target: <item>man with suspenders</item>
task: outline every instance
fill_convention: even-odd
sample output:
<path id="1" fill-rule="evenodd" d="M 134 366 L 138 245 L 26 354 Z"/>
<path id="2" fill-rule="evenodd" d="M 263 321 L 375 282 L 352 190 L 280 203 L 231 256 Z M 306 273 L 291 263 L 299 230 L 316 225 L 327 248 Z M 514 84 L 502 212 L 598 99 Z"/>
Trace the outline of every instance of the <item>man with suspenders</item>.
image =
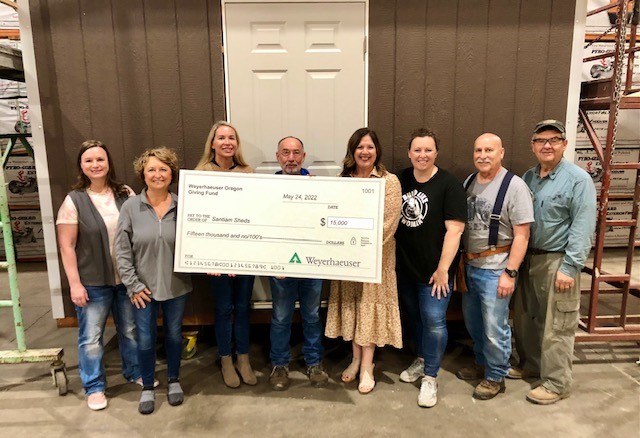
<path id="1" fill-rule="evenodd" d="M 476 399 L 487 400 L 506 390 L 504 381 L 510 367 L 509 360 L 511 353 L 511 330 L 508 323 L 510 297 L 515 290 L 517 273 L 527 249 L 530 224 L 534 219 L 531 193 L 524 181 L 502 167 L 504 149 L 500 138 L 496 134 L 486 133 L 476 139 L 473 151 L 474 164 L 478 172 L 468 177 L 464 184 L 467 194 L 468 218 L 463 238 L 467 291 L 463 296 L 463 311 L 465 324 L 474 344 L 475 365 L 458 370 L 456 375 L 463 380 L 483 379 L 475 388 L 473 395 Z"/>

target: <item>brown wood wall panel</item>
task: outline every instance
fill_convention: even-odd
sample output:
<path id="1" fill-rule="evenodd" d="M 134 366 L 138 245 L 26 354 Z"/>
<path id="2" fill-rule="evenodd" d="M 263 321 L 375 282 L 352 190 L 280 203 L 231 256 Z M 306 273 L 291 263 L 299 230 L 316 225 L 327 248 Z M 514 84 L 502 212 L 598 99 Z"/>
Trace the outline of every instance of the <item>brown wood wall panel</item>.
<path id="1" fill-rule="evenodd" d="M 211 106 L 213 110 L 213 121 L 226 120 L 225 94 L 224 83 L 224 70 L 222 48 L 222 27 L 221 6 L 219 0 L 208 0 L 208 15 L 209 25 L 208 29 L 210 50 L 210 65 L 212 74 L 211 81 L 212 87 Z M 204 134 L 201 143 L 200 153 L 201 153 L 210 127 Z M 196 165 L 198 160 L 194 160 L 193 167 Z"/>
<path id="2" fill-rule="evenodd" d="M 573 24 L 575 12 L 572 8 L 568 8 L 562 0 L 554 0 L 552 4 L 550 19 L 550 33 L 548 54 L 546 72 L 546 87 L 548 91 L 546 95 L 544 111 L 545 117 L 553 118 L 563 120 L 566 115 L 566 95 L 555 91 L 568 88 L 570 65 L 566 60 L 570 59 L 571 55 L 573 32 Z"/>
<path id="3" fill-rule="evenodd" d="M 487 75 L 487 39 L 488 29 L 487 25 L 489 1 L 485 0 L 471 3 L 462 1 L 458 3 L 456 61 L 452 69 L 455 75 L 454 101 L 455 105 L 453 117 L 454 123 L 454 139 L 459 159 L 452 161 L 448 168 L 458 175 L 462 173 L 468 168 L 467 160 L 471 161 L 471 148 L 476 137 L 484 131 L 485 87 Z"/>
<path id="4" fill-rule="evenodd" d="M 511 0 L 492 0 L 489 6 L 488 25 L 488 33 L 484 111 L 484 131 L 492 132 L 501 137 L 505 151 L 505 160 L 510 161 L 513 152 L 514 122 L 513 106 L 515 101 L 516 81 L 516 70 L 518 47 L 518 23 L 520 11 L 520 4 Z"/>
<path id="5" fill-rule="evenodd" d="M 122 134 L 124 154 L 123 161 L 118 167 L 118 175 L 138 190 L 142 185 L 139 179 L 134 173 L 132 165 L 133 161 L 138 154 L 147 147 L 151 146 L 153 141 L 153 133 L 151 115 L 151 107 L 147 45 L 147 38 L 145 30 L 144 7 L 142 0 L 133 0 L 126 2 L 112 2 L 112 17 L 114 28 L 115 49 L 118 69 L 117 73 L 119 80 L 117 93 L 120 103 L 120 112 L 119 121 L 114 123 L 114 129 L 119 130 Z"/>
<path id="6" fill-rule="evenodd" d="M 513 154 L 508 164 L 519 173 L 532 165 L 534 158 L 530 152 L 530 146 L 529 142 L 532 128 L 536 122 L 547 117 L 544 113 L 544 103 L 547 92 L 546 85 L 546 74 L 549 40 L 549 22 L 551 15 L 551 0 L 541 0 L 534 3 L 525 1 L 521 3 L 520 23 L 518 40 L 519 46 L 519 52 L 517 62 L 516 98 L 514 108 L 514 127 L 516 134 L 514 141 L 522 140 L 522 145 L 526 145 L 526 152 Z"/>
<path id="7" fill-rule="evenodd" d="M 395 156 L 391 166 L 396 171 L 408 163 L 403 150 L 411 130 L 421 126 L 431 127 L 440 137 L 441 148 L 437 162 L 461 178 L 473 170 L 471 151 L 475 138 L 484 132 L 494 132 L 502 137 L 507 150 L 504 164 L 519 175 L 534 163 L 529 144 L 531 129 L 542 117 L 564 118 L 566 103 L 575 1 L 545 0 L 538 2 L 499 0 L 468 1 L 432 0 L 425 2 L 398 0 L 395 5 L 395 23 L 389 23 L 391 14 L 387 12 L 383 18 L 375 18 L 382 13 L 382 3 L 370 2 L 372 24 L 387 23 L 389 29 L 394 28 L 395 85 L 379 89 L 376 84 L 389 82 L 391 76 L 386 69 L 374 63 L 376 49 L 388 50 L 390 33 L 370 32 L 370 96 L 376 96 L 378 101 L 388 102 L 387 93 L 393 93 L 394 107 L 376 106 L 372 99 L 369 106 L 370 126 L 378 131 L 382 138 L 393 138 Z M 420 72 L 416 67 L 424 59 L 424 68 Z M 421 21 L 425 29 L 419 28 Z"/>
<path id="8" fill-rule="evenodd" d="M 394 113 L 395 105 L 395 85 L 396 59 L 395 34 L 396 30 L 395 21 L 395 0 L 370 0 L 369 34 L 378 36 L 374 38 L 369 37 L 369 107 L 375 107 L 377 111 L 369 111 L 369 126 L 375 128 L 383 148 L 383 162 L 388 166 L 392 166 L 399 156 L 395 155 L 395 147 L 393 134 L 394 118 L 389 116 Z M 348 139 L 345 139 L 345 148 Z"/>
<path id="9" fill-rule="evenodd" d="M 158 146 L 163 145 L 181 150 L 183 139 L 183 119 L 181 110 L 180 77 L 176 15 L 176 5 L 174 0 L 145 0 L 144 5 L 147 45 L 149 81 L 150 107 L 152 123 L 152 140 L 150 145 Z"/>
<path id="10" fill-rule="evenodd" d="M 192 1 L 192 8 L 179 8 L 177 12 L 181 107 L 183 127 L 184 145 L 184 167 L 193 168 L 199 159 L 207 134 L 200 127 L 210 125 L 213 121 L 213 109 L 211 105 L 212 87 L 210 65 L 211 51 L 208 42 L 208 34 L 199 30 L 208 27 L 207 12 L 207 0 Z"/>
<path id="11" fill-rule="evenodd" d="M 54 66 L 57 83 L 58 108 L 65 147 L 65 156 L 64 160 L 68 163 L 75 163 L 77 150 L 82 141 L 91 136 L 92 128 L 85 62 L 85 57 L 82 36 L 79 5 L 77 1 L 65 0 L 51 0 L 49 4 L 49 9 L 52 57 L 56 60 Z M 75 181 L 76 165 L 70 165 L 65 169 L 69 172 L 66 176 L 67 187 Z M 62 199 L 54 201 L 54 208 L 61 204 Z M 52 170 L 55 174 L 57 169 L 54 161 Z M 70 149 L 65 145 L 73 145 Z"/>
<path id="12" fill-rule="evenodd" d="M 119 89 L 118 65 L 116 56 L 113 25 L 110 0 L 81 0 L 80 5 L 80 12 L 82 33 L 81 37 L 84 45 L 86 75 L 88 95 L 88 101 L 91 125 L 90 137 L 100 140 L 108 146 L 113 161 L 117 163 L 123 163 L 126 159 L 121 129 L 113 129 L 115 123 L 120 120 L 121 113 L 119 95 L 112 91 Z"/>
<path id="13" fill-rule="evenodd" d="M 396 80 L 395 93 L 395 110 L 393 115 L 395 128 L 394 143 L 394 167 L 408 165 L 409 161 L 406 152 L 406 140 L 416 126 L 421 126 L 424 122 L 425 92 L 426 34 L 425 18 L 426 14 L 426 2 L 419 0 L 404 1 L 398 2 L 396 16 L 396 55 L 395 76 Z"/>
<path id="14" fill-rule="evenodd" d="M 457 37 L 457 29 L 455 25 L 458 9 L 457 3 L 449 0 L 429 0 L 427 6 L 426 26 L 427 30 L 426 53 L 427 52 L 424 118 L 423 125 L 433 130 L 439 136 L 439 144 L 438 163 L 446 163 L 446 168 L 453 162 L 456 152 L 454 148 L 454 121 L 453 117 L 455 105 L 454 95 L 455 85 L 455 75 L 450 71 L 450 67 L 455 65 Z M 405 145 L 408 139 L 404 137 L 403 142 Z"/>

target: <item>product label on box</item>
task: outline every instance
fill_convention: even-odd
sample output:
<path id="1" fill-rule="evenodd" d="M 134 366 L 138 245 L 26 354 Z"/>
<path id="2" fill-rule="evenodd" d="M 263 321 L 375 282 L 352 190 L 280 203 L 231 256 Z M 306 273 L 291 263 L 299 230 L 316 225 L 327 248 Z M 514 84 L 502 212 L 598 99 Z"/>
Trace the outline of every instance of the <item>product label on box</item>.
<path id="1" fill-rule="evenodd" d="M 601 164 L 596 155 L 594 149 L 575 149 L 575 161 L 578 166 L 582 168 L 590 174 L 598 192 L 600 190 L 603 171 Z M 612 171 L 610 189 L 610 193 L 619 193 L 632 194 L 635 187 L 636 177 L 636 171 L 632 169 L 617 169 Z M 613 161 L 615 163 L 638 162 L 640 149 L 622 149 L 618 148 L 614 150 Z"/>
<path id="2" fill-rule="evenodd" d="M 7 192 L 9 205 L 39 205 L 39 198 L 35 165 L 33 159 L 29 156 L 9 156 L 5 168 L 5 181 L 7 185 Z"/>
<path id="3" fill-rule="evenodd" d="M 45 253 L 44 242 L 41 214 L 39 210 L 26 210 L 22 211 L 15 211 L 11 212 L 11 225 L 16 256 L 18 260 L 26 260 L 44 257 Z M 4 257 L 5 253 L 4 242 L 4 238 L 1 243 L 1 248 L 0 253 Z"/>
<path id="4" fill-rule="evenodd" d="M 625 142 L 636 142 L 640 145 L 640 110 L 636 109 L 619 110 L 618 116 L 616 136 L 616 142 L 622 141 Z M 605 145 L 609 118 L 609 110 L 598 110 L 596 111 L 588 111 L 587 115 L 596 135 L 602 144 Z M 589 141 L 584 125 L 580 117 L 578 123 L 576 141 Z"/>

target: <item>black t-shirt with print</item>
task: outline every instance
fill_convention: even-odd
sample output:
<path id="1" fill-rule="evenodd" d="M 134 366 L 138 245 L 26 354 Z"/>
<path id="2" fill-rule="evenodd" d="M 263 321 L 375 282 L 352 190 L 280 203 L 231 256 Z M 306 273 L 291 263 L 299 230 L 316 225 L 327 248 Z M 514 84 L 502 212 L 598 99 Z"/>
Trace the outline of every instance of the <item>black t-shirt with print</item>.
<path id="1" fill-rule="evenodd" d="M 428 283 L 429 279 L 437 268 L 446 231 L 445 220 L 457 220 L 465 222 L 467 218 L 467 208 L 466 195 L 462 185 L 453 175 L 440 167 L 437 172 L 427 183 L 418 183 L 413 174 L 413 168 L 406 168 L 399 176 L 402 189 L 402 212 L 399 225 L 395 235 L 397 247 L 397 262 L 396 267 L 398 274 L 409 278 L 418 283 Z M 449 270 L 450 280 L 452 280 L 456 267 L 455 259 Z"/>

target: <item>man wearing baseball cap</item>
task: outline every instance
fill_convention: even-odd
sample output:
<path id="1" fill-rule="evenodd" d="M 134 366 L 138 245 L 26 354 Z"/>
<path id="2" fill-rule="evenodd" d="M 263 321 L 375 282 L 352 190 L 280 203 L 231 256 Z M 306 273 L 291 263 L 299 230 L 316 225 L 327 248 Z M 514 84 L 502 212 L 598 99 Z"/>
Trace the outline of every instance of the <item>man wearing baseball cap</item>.
<path id="1" fill-rule="evenodd" d="M 510 372 L 510 378 L 517 378 L 523 374 L 540 377 L 541 384 L 529 392 L 525 398 L 532 403 L 545 405 L 554 403 L 570 395 L 572 380 L 572 361 L 575 333 L 579 319 L 580 295 L 580 274 L 591 248 L 596 219 L 596 192 L 591 177 L 583 170 L 563 157 L 567 145 L 565 125 L 557 120 L 544 120 L 537 124 L 532 135 L 531 148 L 539 163 L 522 175 L 534 196 L 534 222 L 532 223 L 528 250 L 520 269 L 519 290 L 515 297 L 514 314 L 514 331 L 521 369 L 514 368 Z"/>

